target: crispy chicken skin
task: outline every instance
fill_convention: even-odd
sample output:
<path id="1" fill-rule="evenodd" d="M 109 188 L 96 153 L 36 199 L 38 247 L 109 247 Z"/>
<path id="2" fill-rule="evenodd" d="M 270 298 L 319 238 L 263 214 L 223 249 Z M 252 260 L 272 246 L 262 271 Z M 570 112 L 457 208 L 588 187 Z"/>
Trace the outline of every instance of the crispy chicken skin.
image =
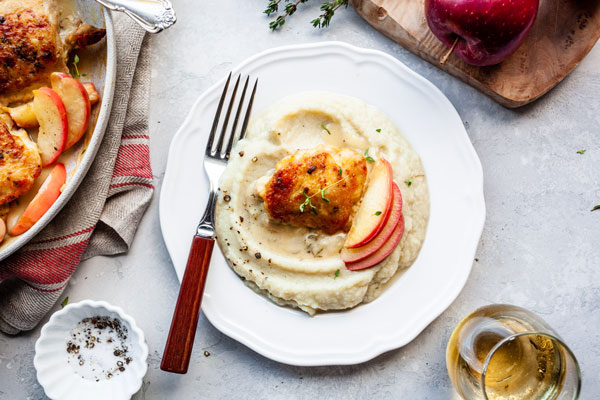
<path id="1" fill-rule="evenodd" d="M 35 178 L 41 173 L 41 160 L 36 145 L 28 138 L 27 134 L 24 130 L 20 130 L 12 134 L 8 129 L 5 123 L 0 120 L 0 209 L 4 205 L 16 199 L 31 189 Z"/>
<path id="2" fill-rule="evenodd" d="M 106 30 L 97 28 L 88 24 L 81 24 L 72 32 L 65 38 L 65 43 L 69 50 L 74 50 L 81 49 L 95 43 L 99 42 L 106 34 Z"/>
<path id="3" fill-rule="evenodd" d="M 0 93 L 13 93 L 24 89 L 29 97 L 33 86 L 47 83 L 50 73 L 57 71 L 68 72 L 67 59 L 69 51 L 74 48 L 80 48 L 99 41 L 105 34 L 105 30 L 91 27 L 72 17 L 63 19 L 65 27 L 61 28 L 62 24 L 59 20 L 59 11 L 55 0 L 0 0 Z"/>
<path id="4" fill-rule="evenodd" d="M 57 52 L 59 38 L 54 26 L 45 13 L 43 5 L 32 2 L 24 1 L 26 7 L 22 7 L 22 3 L 17 6 L 13 0 L 0 0 L 0 92 L 8 91 L 23 88 L 39 80 L 44 78 L 43 71 L 54 68 L 59 58 Z"/>
<path id="5" fill-rule="evenodd" d="M 264 201 L 264 206 L 272 219 L 297 226 L 319 229 L 328 234 L 332 234 L 342 230 L 348 230 L 350 226 L 350 218 L 355 204 L 360 200 L 367 175 L 367 167 L 364 156 L 352 150 L 322 145 L 312 149 L 300 150 L 277 163 L 275 173 L 258 183 L 258 192 Z"/>

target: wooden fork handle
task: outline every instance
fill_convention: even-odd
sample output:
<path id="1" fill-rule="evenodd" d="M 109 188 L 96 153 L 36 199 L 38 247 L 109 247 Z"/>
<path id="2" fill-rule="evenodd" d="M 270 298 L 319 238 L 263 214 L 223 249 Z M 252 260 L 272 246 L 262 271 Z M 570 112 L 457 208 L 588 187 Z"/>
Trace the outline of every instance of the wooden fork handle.
<path id="1" fill-rule="evenodd" d="M 170 329 L 164 351 L 160 368 L 164 371 L 182 374 L 187 373 L 199 316 L 199 312 L 209 265 L 214 244 L 214 240 L 195 236 L 192 243 L 186 267 L 180 289 Z"/>

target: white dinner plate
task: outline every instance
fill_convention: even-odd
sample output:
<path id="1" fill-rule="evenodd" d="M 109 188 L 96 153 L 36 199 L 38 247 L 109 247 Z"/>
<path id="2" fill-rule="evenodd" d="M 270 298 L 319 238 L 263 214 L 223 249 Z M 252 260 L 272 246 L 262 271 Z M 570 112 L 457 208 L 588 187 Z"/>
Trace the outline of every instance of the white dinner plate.
<path id="1" fill-rule="evenodd" d="M 482 167 L 457 112 L 449 101 L 435 86 L 394 58 L 382 52 L 358 48 L 341 42 L 324 42 L 313 44 L 280 47 L 255 55 L 235 68 L 233 72 L 260 78 L 253 111 L 255 116 L 272 103 L 285 96 L 308 90 L 323 90 L 354 96 L 376 106 L 391 118 L 421 156 L 428 180 L 431 204 L 431 214 L 423 247 L 415 263 L 405 272 L 376 300 L 347 311 L 324 313 L 311 317 L 301 311 L 278 306 L 248 288 L 229 267 L 216 245 L 203 297 L 202 310 L 216 328 L 268 358 L 288 364 L 307 366 L 353 364 L 366 361 L 384 352 L 407 344 L 448 307 L 461 291 L 469 275 L 485 218 Z M 179 279 L 183 276 L 191 241 L 207 200 L 208 181 L 202 168 L 202 155 L 224 82 L 224 78 L 201 95 L 172 141 L 160 199 L 160 219 L 163 236 Z"/>

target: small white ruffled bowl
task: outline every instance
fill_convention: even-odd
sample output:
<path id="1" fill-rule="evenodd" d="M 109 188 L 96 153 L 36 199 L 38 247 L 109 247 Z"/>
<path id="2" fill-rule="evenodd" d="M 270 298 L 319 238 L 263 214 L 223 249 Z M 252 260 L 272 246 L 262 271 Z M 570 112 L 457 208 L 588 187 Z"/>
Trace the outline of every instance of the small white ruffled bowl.
<path id="1" fill-rule="evenodd" d="M 41 334 L 35 345 L 34 365 L 37 372 L 37 379 L 48 397 L 54 400 L 104 400 L 108 399 L 115 400 L 128 399 L 140 389 L 147 369 L 148 348 L 142 331 L 137 326 L 133 318 L 124 313 L 122 309 L 103 301 L 86 300 L 76 303 L 70 304 L 54 314 L 41 330 Z M 128 327 L 127 340 L 128 347 L 127 354 L 131 359 L 124 371 L 115 374 L 109 379 L 95 379 L 83 378 L 76 370 L 77 366 L 69 363 L 71 355 L 67 351 L 67 344 L 71 337 L 71 332 L 83 319 L 97 316 L 106 316 L 120 319 L 123 326 Z"/>

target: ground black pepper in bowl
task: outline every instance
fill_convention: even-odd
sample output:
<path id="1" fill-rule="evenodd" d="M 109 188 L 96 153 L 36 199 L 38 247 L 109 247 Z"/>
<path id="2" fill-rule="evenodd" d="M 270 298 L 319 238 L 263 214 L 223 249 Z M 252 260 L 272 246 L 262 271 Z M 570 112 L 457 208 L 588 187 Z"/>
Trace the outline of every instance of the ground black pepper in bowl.
<path id="1" fill-rule="evenodd" d="M 130 353 L 130 343 L 128 339 L 129 331 L 119 318 L 114 318 L 107 316 L 96 316 L 82 319 L 71 331 L 66 346 L 66 351 L 68 355 L 67 361 L 72 367 L 75 373 L 86 379 L 91 379 L 97 382 L 103 379 L 110 379 L 114 376 L 124 372 L 133 359 Z"/>

